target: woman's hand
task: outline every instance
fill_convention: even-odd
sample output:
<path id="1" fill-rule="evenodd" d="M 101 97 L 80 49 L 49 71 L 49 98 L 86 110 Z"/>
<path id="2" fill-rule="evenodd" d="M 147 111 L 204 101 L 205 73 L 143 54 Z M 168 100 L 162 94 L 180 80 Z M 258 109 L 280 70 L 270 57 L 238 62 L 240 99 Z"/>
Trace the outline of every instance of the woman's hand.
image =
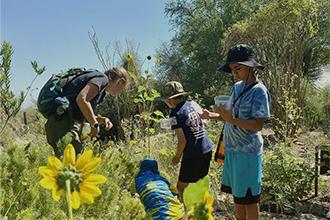
<path id="1" fill-rule="evenodd" d="M 110 130 L 113 126 L 113 125 L 109 118 L 101 116 L 97 116 L 97 119 L 98 123 L 102 124 L 104 125 L 106 130 Z"/>
<path id="2" fill-rule="evenodd" d="M 95 127 L 92 126 L 91 129 L 90 136 L 92 139 L 98 136 L 98 135 L 100 131 L 100 130 L 99 126 Z"/>
<path id="3" fill-rule="evenodd" d="M 104 122 L 105 128 L 106 130 L 110 130 L 113 126 L 113 125 L 109 118 L 105 117 Z"/>

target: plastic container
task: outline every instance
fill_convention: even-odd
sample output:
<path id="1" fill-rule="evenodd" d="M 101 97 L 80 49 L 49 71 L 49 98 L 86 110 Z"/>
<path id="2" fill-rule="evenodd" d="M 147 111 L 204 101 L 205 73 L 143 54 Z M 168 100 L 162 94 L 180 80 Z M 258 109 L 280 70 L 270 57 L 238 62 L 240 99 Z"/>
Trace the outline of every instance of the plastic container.
<path id="1" fill-rule="evenodd" d="M 172 124 L 173 125 L 176 125 L 177 123 L 176 118 L 174 117 L 170 118 L 166 118 L 160 119 L 160 127 L 164 129 L 171 129 Z"/>
<path id="2" fill-rule="evenodd" d="M 89 135 L 91 131 L 91 127 L 89 123 L 83 123 L 82 126 L 82 133 L 81 131 L 82 135 L 83 136 L 88 136 Z"/>
<path id="3" fill-rule="evenodd" d="M 169 118 L 162 118 L 164 119 L 160 119 L 160 127 L 163 129 L 171 129 L 171 119 Z"/>
<path id="4" fill-rule="evenodd" d="M 215 96 L 214 98 L 215 104 L 217 107 L 221 107 L 228 108 L 230 107 L 230 96 L 224 95 L 218 95 L 220 96 Z"/>

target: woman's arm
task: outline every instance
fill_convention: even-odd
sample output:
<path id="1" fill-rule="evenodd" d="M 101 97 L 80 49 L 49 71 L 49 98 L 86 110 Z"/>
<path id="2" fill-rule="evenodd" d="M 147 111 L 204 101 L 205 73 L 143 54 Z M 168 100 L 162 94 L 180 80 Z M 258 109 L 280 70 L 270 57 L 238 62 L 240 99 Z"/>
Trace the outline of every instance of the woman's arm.
<path id="1" fill-rule="evenodd" d="M 97 86 L 93 84 L 89 83 L 81 90 L 76 99 L 77 104 L 82 113 L 84 117 L 91 125 L 98 123 L 97 118 L 95 115 L 92 107 L 90 101 L 98 94 L 99 90 Z M 92 125 L 92 130 L 91 132 L 92 137 L 98 136 L 97 135 L 100 129 L 94 128 Z"/>
<path id="2" fill-rule="evenodd" d="M 104 125 L 106 130 L 110 130 L 113 126 L 113 125 L 109 118 L 98 115 L 97 118 L 96 118 L 99 124 L 103 124 Z"/>

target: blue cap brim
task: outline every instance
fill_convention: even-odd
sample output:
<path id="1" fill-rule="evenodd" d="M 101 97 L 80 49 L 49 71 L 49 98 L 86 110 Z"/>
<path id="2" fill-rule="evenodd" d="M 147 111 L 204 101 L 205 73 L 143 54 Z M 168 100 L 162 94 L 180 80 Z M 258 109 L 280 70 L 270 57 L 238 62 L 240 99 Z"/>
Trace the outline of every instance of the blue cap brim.
<path id="1" fill-rule="evenodd" d="M 229 66 L 229 64 L 240 64 L 254 68 L 259 68 L 257 69 L 263 70 L 264 68 L 264 66 L 260 64 L 253 59 L 250 60 L 241 62 L 231 62 L 227 63 L 222 66 L 218 68 L 218 71 L 222 71 L 225 72 L 230 73 L 232 72 Z"/>

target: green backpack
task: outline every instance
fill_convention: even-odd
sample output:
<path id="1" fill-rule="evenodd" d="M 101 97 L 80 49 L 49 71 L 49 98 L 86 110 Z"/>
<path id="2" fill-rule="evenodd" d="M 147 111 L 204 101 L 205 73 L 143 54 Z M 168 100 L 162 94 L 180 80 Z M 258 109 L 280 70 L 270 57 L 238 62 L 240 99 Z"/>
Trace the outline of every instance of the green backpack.
<path id="1" fill-rule="evenodd" d="M 63 94 L 63 89 L 70 81 L 83 74 L 90 72 L 95 70 L 87 70 L 84 68 L 72 68 L 65 72 L 62 72 L 58 74 L 54 74 L 47 82 L 42 88 L 39 94 L 37 102 L 37 107 L 40 113 L 47 119 L 51 114 L 57 113 L 55 114 L 62 115 L 66 111 L 70 111 L 70 105 L 69 101 Z"/>

